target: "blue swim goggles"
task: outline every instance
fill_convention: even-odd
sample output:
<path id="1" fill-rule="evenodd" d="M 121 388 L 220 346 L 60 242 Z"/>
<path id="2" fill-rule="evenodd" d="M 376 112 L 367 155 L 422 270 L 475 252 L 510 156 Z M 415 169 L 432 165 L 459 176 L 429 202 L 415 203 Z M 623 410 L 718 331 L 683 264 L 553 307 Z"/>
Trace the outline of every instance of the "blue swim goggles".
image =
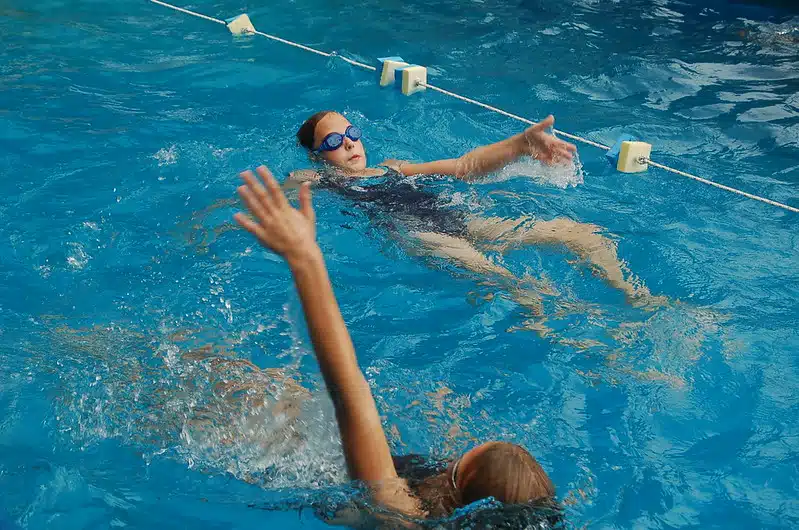
<path id="1" fill-rule="evenodd" d="M 349 125 L 343 134 L 335 132 L 329 133 L 323 140 L 319 147 L 313 151 L 317 153 L 334 151 L 338 149 L 343 145 L 345 136 L 354 142 L 361 140 L 362 132 L 357 126 Z"/>

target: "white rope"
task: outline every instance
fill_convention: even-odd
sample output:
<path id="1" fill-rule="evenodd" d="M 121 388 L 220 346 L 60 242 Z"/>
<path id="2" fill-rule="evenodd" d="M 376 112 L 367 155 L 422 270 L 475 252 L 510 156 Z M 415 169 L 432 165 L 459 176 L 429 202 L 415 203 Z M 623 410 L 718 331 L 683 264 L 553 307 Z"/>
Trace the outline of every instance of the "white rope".
<path id="1" fill-rule="evenodd" d="M 465 97 L 438 87 L 427 83 L 419 83 L 419 85 L 471 104 L 478 106 L 524 123 L 533 126 L 536 122 L 508 112 L 503 110 L 470 98 Z M 573 140 L 605 150 L 609 150 L 611 148 L 604 145 L 579 136 L 568 133 L 557 129 L 552 130 L 557 134 L 569 138 Z"/>
<path id="2" fill-rule="evenodd" d="M 611 147 L 576 135 L 571 134 L 564 131 L 553 128 L 553 132 L 560 136 L 562 136 L 578 142 L 579 142 L 607 151 L 611 149 Z"/>
<path id="3" fill-rule="evenodd" d="M 454 98 L 486 109 L 530 125 L 536 124 L 536 122 L 508 112 L 492 106 L 457 94 L 427 83 L 419 83 L 420 86 L 433 90 Z"/>
<path id="4" fill-rule="evenodd" d="M 375 71 L 378 69 L 374 66 L 362 63 L 334 53 L 335 56 L 352 65 L 366 69 L 371 71 Z"/>
<path id="5" fill-rule="evenodd" d="M 647 158 L 640 160 L 652 166 L 678 175 L 686 177 L 711 186 L 768 204 L 794 212 L 799 213 L 799 209 L 794 207 L 752 194 L 685 172 L 655 162 Z M 418 85 L 428 88 L 454 98 L 486 109 L 522 122 L 531 125 L 536 123 L 530 120 L 467 97 L 448 91 L 427 83 L 419 83 Z M 610 150 L 610 147 L 579 136 L 555 129 L 552 129 L 556 134 L 589 145 L 605 150 Z"/>
<path id="6" fill-rule="evenodd" d="M 649 159 L 644 158 L 642 161 L 650 165 L 678 175 L 686 177 L 723 190 L 730 192 L 755 200 L 794 212 L 799 214 L 799 209 L 773 200 L 752 194 L 712 181 L 655 162 Z"/>
<path id="7" fill-rule="evenodd" d="M 226 25 L 226 22 L 222 20 L 216 19 L 212 17 L 195 12 L 182 8 L 163 2 L 159 0 L 149 0 L 152 2 L 159 5 L 187 14 L 224 25 Z"/>
<path id="8" fill-rule="evenodd" d="M 730 192 L 793 212 L 799 213 L 799 209 L 776 201 L 752 194 L 685 172 L 655 162 L 647 158 L 639 160 L 655 167 Z M 498 108 L 427 83 L 420 83 L 418 85 L 505 116 L 529 125 L 534 125 L 536 122 Z M 255 30 L 254 34 L 326 57 L 336 57 L 352 65 L 371 71 L 377 71 L 376 67 L 339 55 L 335 52 L 329 53 L 272 35 Z M 172 5 L 159 0 L 149 0 L 153 3 L 187 14 L 223 25 L 227 25 L 225 21 Z M 609 146 L 557 129 L 552 129 L 555 134 L 572 140 L 604 150 L 611 150 Z"/>
<path id="9" fill-rule="evenodd" d="M 255 31 L 254 34 L 258 35 L 292 46 L 317 54 L 322 56 L 329 57 L 333 56 L 334 54 L 329 53 L 318 50 L 301 44 L 290 41 L 268 34 L 259 31 Z"/>
<path id="10" fill-rule="evenodd" d="M 319 55 L 326 57 L 336 57 L 352 65 L 376 72 L 376 67 L 359 62 L 337 54 L 335 52 L 329 53 L 298 43 L 256 30 L 252 34 L 258 35 L 288 45 Z M 184 13 L 220 24 L 227 25 L 225 21 L 221 20 L 170 4 L 157 0 L 149 0 L 153 3 Z"/>

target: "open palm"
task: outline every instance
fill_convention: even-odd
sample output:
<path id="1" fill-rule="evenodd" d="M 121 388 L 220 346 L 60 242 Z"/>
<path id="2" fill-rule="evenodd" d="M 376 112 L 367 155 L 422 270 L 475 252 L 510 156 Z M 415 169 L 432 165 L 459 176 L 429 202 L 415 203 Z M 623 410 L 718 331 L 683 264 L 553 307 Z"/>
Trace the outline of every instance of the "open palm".
<path id="1" fill-rule="evenodd" d="M 290 205 L 279 185 L 265 165 L 256 169 L 261 180 L 248 170 L 240 174 L 245 184 L 237 189 L 251 216 L 239 212 L 234 217 L 239 224 L 254 236 L 260 243 L 288 260 L 296 255 L 303 254 L 316 246 L 315 214 L 311 202 L 310 184 L 306 183 L 301 187 L 299 195 L 300 208 L 296 209 Z"/>
<path id="2" fill-rule="evenodd" d="M 550 114 L 547 118 L 527 129 L 524 133 L 524 137 L 527 141 L 530 148 L 530 154 L 542 162 L 550 165 L 560 162 L 571 161 L 577 146 L 559 139 L 547 131 L 554 125 L 554 117 Z"/>

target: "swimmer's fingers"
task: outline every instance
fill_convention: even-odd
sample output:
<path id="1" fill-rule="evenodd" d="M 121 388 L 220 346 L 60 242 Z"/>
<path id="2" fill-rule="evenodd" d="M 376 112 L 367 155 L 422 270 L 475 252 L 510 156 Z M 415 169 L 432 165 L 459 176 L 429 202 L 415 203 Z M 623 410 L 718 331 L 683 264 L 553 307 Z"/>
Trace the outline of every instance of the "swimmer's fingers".
<path id="1" fill-rule="evenodd" d="M 550 115 L 543 120 L 535 124 L 525 131 L 524 136 L 528 142 L 533 156 L 545 164 L 555 164 L 561 162 L 567 162 L 573 160 L 573 153 L 577 151 L 575 146 L 558 138 L 548 130 L 553 127 L 555 122 L 554 116 Z"/>
<path id="2" fill-rule="evenodd" d="M 538 153 L 538 159 L 547 164 L 555 164 L 565 162 L 569 162 L 573 160 L 573 154 L 576 150 L 576 147 L 568 143 L 553 137 L 550 137 L 546 143 L 545 151 Z"/>
<path id="3" fill-rule="evenodd" d="M 553 137 L 558 148 L 564 150 L 568 152 L 573 153 L 577 151 L 577 147 L 573 144 L 565 141 L 555 136 Z"/>
<path id="4" fill-rule="evenodd" d="M 558 138 L 553 137 L 550 148 L 553 151 L 562 156 L 567 156 L 570 160 L 577 149 L 576 146 L 570 143 L 564 141 Z"/>
<path id="5" fill-rule="evenodd" d="M 573 152 L 564 146 L 558 146 L 555 151 L 555 156 L 562 160 L 571 161 L 573 158 Z"/>
<path id="6" fill-rule="evenodd" d="M 234 220 L 243 228 L 254 236 L 260 241 L 263 241 L 264 232 L 262 227 L 251 219 L 252 218 L 241 212 L 239 212 L 234 215 Z"/>
<path id="7" fill-rule="evenodd" d="M 556 163 L 561 162 L 568 161 L 572 160 L 573 156 L 570 152 L 564 149 L 559 146 L 551 146 L 547 155 L 543 160 L 549 163 Z"/>
<path id="8" fill-rule="evenodd" d="M 530 128 L 536 132 L 543 132 L 545 131 L 554 125 L 554 115 L 549 115 L 543 120 L 537 123 Z"/>
<path id="9" fill-rule="evenodd" d="M 289 203 L 279 185 L 267 167 L 262 165 L 257 168 L 257 171 L 265 184 L 268 190 L 274 205 L 281 209 L 285 209 L 290 207 Z"/>
<path id="10" fill-rule="evenodd" d="M 266 190 L 252 171 L 248 170 L 240 174 L 246 185 L 238 188 L 239 194 L 245 202 L 252 213 L 261 220 L 259 212 L 266 214 L 270 214 L 273 208 L 273 202 Z M 244 193 L 249 191 L 250 202 L 248 203 Z M 258 213 L 254 210 L 250 203 L 257 207 Z"/>
<path id="11" fill-rule="evenodd" d="M 299 194 L 300 207 L 300 211 L 305 218 L 310 222 L 315 224 L 315 212 L 313 208 L 312 201 L 311 191 L 309 182 L 305 182 L 301 187 Z"/>
<path id="12" fill-rule="evenodd" d="M 251 214 L 261 221 L 269 216 L 269 212 L 264 206 L 261 201 L 258 200 L 252 190 L 246 185 L 242 185 L 237 188 L 237 193 Z"/>
<path id="13" fill-rule="evenodd" d="M 256 198 L 252 191 L 246 186 L 239 186 L 239 195 L 247 208 L 255 219 L 255 222 L 248 216 L 243 216 L 259 228 L 258 233 L 248 229 L 248 231 L 256 237 L 263 243 L 269 229 L 273 225 L 274 217 L 270 211 L 264 210 L 261 204 Z M 235 221 L 245 227 L 237 217 Z"/>

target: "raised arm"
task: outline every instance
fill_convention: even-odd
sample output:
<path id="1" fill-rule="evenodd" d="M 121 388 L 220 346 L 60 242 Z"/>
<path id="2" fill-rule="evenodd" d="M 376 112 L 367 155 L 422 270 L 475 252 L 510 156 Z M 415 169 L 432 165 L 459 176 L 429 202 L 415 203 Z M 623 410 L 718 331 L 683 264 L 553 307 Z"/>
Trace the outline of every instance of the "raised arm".
<path id="1" fill-rule="evenodd" d="M 434 174 L 449 175 L 464 179 L 474 179 L 496 171 L 524 156 L 532 156 L 547 164 L 551 164 L 571 160 L 576 149 L 574 145 L 557 138 L 546 131 L 554 125 L 554 117 L 550 115 L 544 120 L 534 125 L 521 133 L 499 142 L 478 148 L 458 158 L 442 160 L 425 163 L 405 163 L 399 165 L 399 171 L 406 175 Z"/>
<path id="2" fill-rule="evenodd" d="M 293 208 L 266 167 L 262 166 L 257 169 L 265 185 L 250 171 L 241 173 L 246 185 L 239 187 L 238 191 L 252 217 L 237 212 L 235 219 L 239 224 L 257 238 L 260 243 L 283 257 L 291 270 L 301 301 L 313 344 L 314 351 L 335 409 L 349 473 L 352 479 L 362 480 L 373 486 L 373 491 L 378 502 L 411 514 L 417 514 L 416 504 L 402 481 L 398 481 L 389 447 L 370 388 L 358 365 L 353 345 L 333 292 L 321 251 L 316 242 L 315 215 L 311 204 L 310 187 L 308 183 L 303 184 L 299 194 L 300 210 Z"/>

